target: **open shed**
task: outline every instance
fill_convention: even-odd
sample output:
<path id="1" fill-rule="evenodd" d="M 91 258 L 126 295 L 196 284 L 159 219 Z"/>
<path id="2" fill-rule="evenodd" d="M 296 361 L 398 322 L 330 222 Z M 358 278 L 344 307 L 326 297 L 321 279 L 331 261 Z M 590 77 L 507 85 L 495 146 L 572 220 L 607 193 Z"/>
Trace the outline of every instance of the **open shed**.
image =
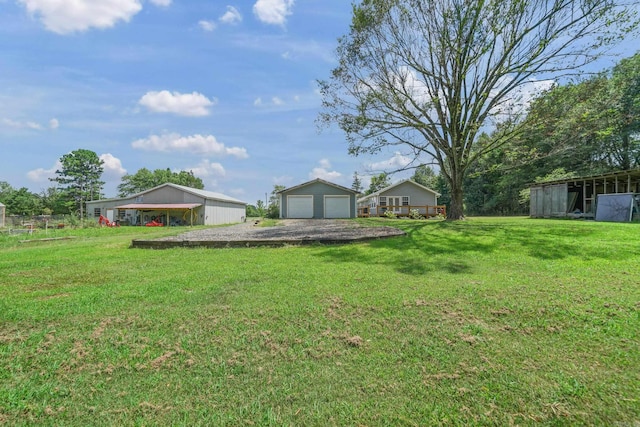
<path id="1" fill-rule="evenodd" d="M 567 217 L 596 219 L 598 195 L 619 194 L 640 194 L 640 169 L 634 169 L 604 174 L 557 180 L 534 184 L 530 188 L 530 216 L 534 218 L 555 218 Z"/>

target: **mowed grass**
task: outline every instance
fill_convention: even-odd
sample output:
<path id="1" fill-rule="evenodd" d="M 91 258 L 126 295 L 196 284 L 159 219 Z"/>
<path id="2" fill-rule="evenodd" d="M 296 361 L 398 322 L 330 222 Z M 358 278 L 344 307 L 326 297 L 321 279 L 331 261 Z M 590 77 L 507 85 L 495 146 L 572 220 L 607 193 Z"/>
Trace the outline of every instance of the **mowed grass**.
<path id="1" fill-rule="evenodd" d="M 160 251 L 129 249 L 131 239 L 176 233 L 180 230 L 133 228 L 54 231 L 55 236 L 76 235 L 75 239 L 20 243 L 16 237 L 0 236 L 0 423 L 56 425 L 504 425 L 639 425 L 640 417 L 640 225 L 591 222 L 492 218 L 458 222 L 366 220 L 369 225 L 395 225 L 407 231 L 407 236 L 361 244 L 249 249 L 175 249 Z"/>

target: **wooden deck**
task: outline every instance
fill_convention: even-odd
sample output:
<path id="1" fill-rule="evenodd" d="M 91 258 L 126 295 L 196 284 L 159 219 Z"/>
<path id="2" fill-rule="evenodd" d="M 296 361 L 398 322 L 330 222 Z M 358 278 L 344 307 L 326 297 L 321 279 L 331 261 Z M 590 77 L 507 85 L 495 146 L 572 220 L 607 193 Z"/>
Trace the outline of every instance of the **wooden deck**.
<path id="1" fill-rule="evenodd" d="M 417 210 L 419 214 L 426 218 L 433 217 L 440 215 L 446 216 L 446 206 L 444 205 L 429 206 L 421 205 L 422 206 L 414 205 L 406 205 L 404 206 L 379 206 L 375 208 L 365 207 L 358 207 L 358 217 L 380 217 L 385 216 L 385 214 L 388 210 L 392 210 L 397 217 L 408 217 L 411 215 L 411 211 Z"/>

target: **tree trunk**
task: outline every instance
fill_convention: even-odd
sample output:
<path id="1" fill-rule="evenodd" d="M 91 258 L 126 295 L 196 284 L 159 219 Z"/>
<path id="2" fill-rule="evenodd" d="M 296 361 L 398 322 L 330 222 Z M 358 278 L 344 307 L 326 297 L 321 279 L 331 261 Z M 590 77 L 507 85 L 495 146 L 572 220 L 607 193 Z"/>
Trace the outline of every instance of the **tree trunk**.
<path id="1" fill-rule="evenodd" d="M 463 186 L 463 178 L 462 174 L 452 174 L 450 181 L 449 179 L 450 195 L 451 199 L 449 208 L 447 211 L 447 220 L 464 220 Z"/>

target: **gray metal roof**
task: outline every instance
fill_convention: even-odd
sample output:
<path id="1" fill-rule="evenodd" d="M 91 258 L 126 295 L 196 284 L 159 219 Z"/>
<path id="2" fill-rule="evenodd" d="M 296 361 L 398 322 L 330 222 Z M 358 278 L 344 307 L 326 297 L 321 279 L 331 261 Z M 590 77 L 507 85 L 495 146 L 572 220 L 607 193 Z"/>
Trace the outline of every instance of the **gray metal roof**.
<path id="1" fill-rule="evenodd" d="M 568 178 L 545 181 L 537 183 L 532 183 L 527 186 L 531 187 L 536 187 L 557 184 L 568 183 L 589 180 L 594 180 L 596 181 L 610 179 L 623 178 L 640 179 L 640 168 L 621 171 L 615 171 L 608 173 L 590 175 Z"/>
<path id="2" fill-rule="evenodd" d="M 405 179 L 398 182 L 388 186 L 373 193 L 367 195 L 359 199 L 358 200 L 358 204 L 370 198 L 378 195 L 389 190 L 406 182 L 413 184 L 418 187 L 433 193 L 437 196 L 441 196 L 441 194 L 433 190 L 418 183 L 411 179 Z"/>
<path id="3" fill-rule="evenodd" d="M 246 205 L 247 203 L 229 196 L 220 193 L 203 190 L 197 189 L 192 188 L 176 184 L 168 183 L 163 185 L 171 186 L 193 194 L 201 196 L 208 199 L 212 199 L 221 201 L 225 201 L 237 203 L 241 203 Z M 145 193 L 150 191 L 148 189 Z"/>
<path id="4" fill-rule="evenodd" d="M 284 193 L 296 189 L 315 183 L 323 183 L 327 185 L 332 186 L 339 189 L 356 194 L 358 194 L 358 192 L 350 188 L 344 187 L 334 183 L 318 178 L 292 187 L 290 187 L 285 189 L 277 192 L 278 193 Z"/>
<path id="5" fill-rule="evenodd" d="M 144 191 L 121 198 L 114 198 L 88 201 L 85 203 L 91 203 L 111 201 L 130 200 L 134 200 L 138 197 L 163 187 L 168 186 L 208 199 L 226 202 L 236 203 L 246 205 L 247 203 L 229 196 L 220 193 L 197 189 L 172 183 L 165 183 Z"/>

